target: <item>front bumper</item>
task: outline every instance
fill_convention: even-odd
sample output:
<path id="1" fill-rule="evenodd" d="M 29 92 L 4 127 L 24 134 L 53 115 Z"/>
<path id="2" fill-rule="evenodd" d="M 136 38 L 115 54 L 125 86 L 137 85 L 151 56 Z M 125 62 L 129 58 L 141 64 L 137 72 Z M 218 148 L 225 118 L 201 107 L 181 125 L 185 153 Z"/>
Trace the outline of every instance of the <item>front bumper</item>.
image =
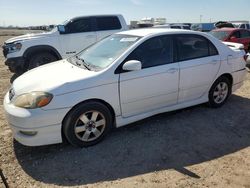
<path id="1" fill-rule="evenodd" d="M 10 71 L 14 73 L 22 73 L 23 71 L 23 70 L 25 63 L 25 59 L 22 57 L 16 57 L 12 58 L 8 58 L 5 62 L 5 66 L 6 65 L 8 66 Z"/>
<path id="2" fill-rule="evenodd" d="M 13 137 L 19 142 L 24 145 L 31 146 L 37 146 L 53 144 L 60 143 L 62 142 L 61 128 L 62 124 L 61 123 L 66 114 L 70 109 L 45 110 L 41 109 L 26 109 L 17 107 L 10 103 L 9 98 L 9 94 L 7 93 L 4 99 L 4 108 L 6 116 L 7 121 L 8 121 L 13 133 Z M 28 135 L 22 133 L 28 131 L 36 132 L 36 134 L 32 136 Z"/>

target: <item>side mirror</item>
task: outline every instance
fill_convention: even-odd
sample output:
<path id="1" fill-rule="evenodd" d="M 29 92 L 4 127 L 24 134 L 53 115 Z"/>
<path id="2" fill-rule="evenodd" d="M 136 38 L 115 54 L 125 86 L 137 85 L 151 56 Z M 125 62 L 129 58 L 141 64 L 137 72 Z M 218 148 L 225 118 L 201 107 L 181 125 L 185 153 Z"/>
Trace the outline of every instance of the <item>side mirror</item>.
<path id="1" fill-rule="evenodd" d="M 122 68 L 123 70 L 128 71 L 134 71 L 141 70 L 142 69 L 142 65 L 140 61 L 135 60 L 131 60 L 126 62 L 125 62 Z"/>
<path id="2" fill-rule="evenodd" d="M 65 26 L 63 25 L 58 25 L 57 27 L 60 34 L 65 34 L 66 30 L 65 32 Z"/>

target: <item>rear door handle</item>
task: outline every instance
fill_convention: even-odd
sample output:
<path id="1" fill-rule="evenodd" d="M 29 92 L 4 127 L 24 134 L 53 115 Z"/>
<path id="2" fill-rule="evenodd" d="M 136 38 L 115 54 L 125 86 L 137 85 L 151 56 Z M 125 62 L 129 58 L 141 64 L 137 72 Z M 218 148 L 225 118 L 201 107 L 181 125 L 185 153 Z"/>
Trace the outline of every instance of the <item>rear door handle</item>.
<path id="1" fill-rule="evenodd" d="M 216 65 L 218 61 L 217 60 L 213 60 L 212 59 L 211 64 Z"/>
<path id="2" fill-rule="evenodd" d="M 178 69 L 176 68 L 171 68 L 165 72 L 170 73 L 172 74 L 178 71 Z"/>

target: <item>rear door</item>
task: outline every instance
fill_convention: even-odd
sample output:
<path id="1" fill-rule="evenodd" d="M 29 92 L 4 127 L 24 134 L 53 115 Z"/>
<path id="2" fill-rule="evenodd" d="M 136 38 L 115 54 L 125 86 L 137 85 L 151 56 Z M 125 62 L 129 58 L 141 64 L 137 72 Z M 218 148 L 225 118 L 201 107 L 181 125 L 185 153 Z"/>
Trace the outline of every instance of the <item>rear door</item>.
<path id="1" fill-rule="evenodd" d="M 177 45 L 177 58 L 179 63 L 180 69 L 179 95 L 178 100 L 179 103 L 195 100 L 204 95 L 211 85 L 215 78 L 218 72 L 220 65 L 220 57 L 217 50 L 213 44 L 209 40 L 204 37 L 199 35 L 189 34 L 185 34 L 183 35 L 177 35 L 175 40 Z"/>

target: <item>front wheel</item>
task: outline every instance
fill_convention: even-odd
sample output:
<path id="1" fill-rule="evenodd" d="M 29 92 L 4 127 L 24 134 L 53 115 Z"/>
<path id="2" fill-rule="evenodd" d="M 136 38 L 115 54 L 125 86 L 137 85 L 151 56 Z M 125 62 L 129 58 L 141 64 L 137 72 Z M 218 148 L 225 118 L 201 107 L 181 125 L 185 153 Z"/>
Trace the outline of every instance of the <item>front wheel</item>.
<path id="1" fill-rule="evenodd" d="M 44 53 L 39 53 L 32 56 L 29 61 L 28 70 L 35 68 L 39 66 L 47 64 L 52 62 L 57 61 L 57 58 L 52 54 L 48 52 L 42 52 Z"/>
<path id="2" fill-rule="evenodd" d="M 227 77 L 222 77 L 218 79 L 217 79 L 212 86 L 209 92 L 209 105 L 214 108 L 217 108 L 222 106 L 226 101 L 231 94 L 232 87 L 232 83 L 230 81 Z"/>
<path id="3" fill-rule="evenodd" d="M 112 116 L 109 110 L 106 106 L 101 103 L 97 102 L 87 102 L 80 105 L 76 107 L 67 115 L 63 124 L 63 132 L 65 136 L 70 143 L 75 146 L 84 147 L 90 146 L 96 144 L 101 141 L 104 137 L 110 130 L 112 126 Z"/>

